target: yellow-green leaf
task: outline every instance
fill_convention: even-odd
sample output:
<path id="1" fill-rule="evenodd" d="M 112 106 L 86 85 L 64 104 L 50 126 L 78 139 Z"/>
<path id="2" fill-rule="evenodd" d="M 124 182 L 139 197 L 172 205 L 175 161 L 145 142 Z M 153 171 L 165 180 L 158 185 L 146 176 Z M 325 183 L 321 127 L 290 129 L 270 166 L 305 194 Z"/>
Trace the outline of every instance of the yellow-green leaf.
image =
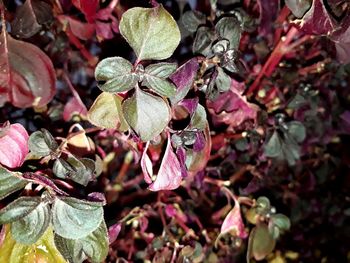
<path id="1" fill-rule="evenodd" d="M 35 243 L 31 245 L 26 245 L 18 243 L 13 239 L 10 233 L 10 225 L 4 225 L 6 233 L 4 241 L 0 248 L 0 262 L 13 263 L 31 263 L 35 262 L 56 263 L 67 263 L 55 246 L 53 237 L 54 237 L 51 227 L 49 227 L 39 240 Z"/>
<path id="2" fill-rule="evenodd" d="M 135 52 L 139 61 L 152 59 L 155 60 L 160 60 L 168 58 L 172 55 L 179 43 L 181 38 L 180 32 L 176 22 L 170 14 L 164 9 L 162 5 L 152 8 L 142 8 L 138 7 L 132 8 L 125 12 L 122 17 L 119 28 L 121 33 Z"/>
<path id="3" fill-rule="evenodd" d="M 126 131 L 128 129 L 128 125 L 123 116 L 121 108 L 122 97 L 118 95 L 104 92 L 98 96 L 88 112 L 88 118 L 90 122 L 96 126 L 104 128 L 113 128 L 117 129 L 122 132 Z"/>

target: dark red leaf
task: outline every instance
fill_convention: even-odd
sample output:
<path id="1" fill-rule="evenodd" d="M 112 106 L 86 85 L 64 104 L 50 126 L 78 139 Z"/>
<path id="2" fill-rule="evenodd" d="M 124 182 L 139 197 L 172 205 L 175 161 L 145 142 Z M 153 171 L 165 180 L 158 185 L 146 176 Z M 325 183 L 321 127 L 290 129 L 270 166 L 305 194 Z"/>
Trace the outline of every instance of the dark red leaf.
<path id="1" fill-rule="evenodd" d="M 55 93 L 55 84 L 56 80 L 55 71 L 51 61 L 48 56 L 37 47 L 29 43 L 13 39 L 10 35 L 8 35 L 4 27 L 0 39 L 0 92 L 1 102 L 7 101 L 11 102 L 14 106 L 24 108 L 34 106 L 42 107 L 51 101 Z"/>
<path id="2" fill-rule="evenodd" d="M 65 26 L 69 26 L 73 34 L 77 37 L 82 40 L 87 40 L 92 38 L 95 32 L 95 26 L 94 24 L 84 23 L 78 20 L 68 16 L 62 15 L 57 18 L 61 21 L 59 22 L 63 23 Z"/>
<path id="3" fill-rule="evenodd" d="M 89 23 L 93 23 L 95 19 L 96 13 L 99 6 L 99 0 L 72 0 L 73 5 L 79 9 L 84 15 L 86 19 Z"/>
<path id="4" fill-rule="evenodd" d="M 52 7 L 47 3 L 43 1 L 37 0 L 26 0 L 25 3 L 17 8 L 14 20 L 11 23 L 11 33 L 18 37 L 24 38 L 28 38 L 39 32 L 42 27 L 41 25 L 49 22 L 52 18 Z"/>

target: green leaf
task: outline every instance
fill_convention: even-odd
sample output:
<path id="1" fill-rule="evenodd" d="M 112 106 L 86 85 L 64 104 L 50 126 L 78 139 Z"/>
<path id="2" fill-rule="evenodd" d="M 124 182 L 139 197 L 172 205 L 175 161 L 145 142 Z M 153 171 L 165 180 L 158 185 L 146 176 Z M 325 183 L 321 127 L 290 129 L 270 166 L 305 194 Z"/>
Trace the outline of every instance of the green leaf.
<path id="1" fill-rule="evenodd" d="M 175 95 L 176 93 L 176 86 L 172 83 L 170 81 L 166 80 L 170 75 L 176 71 L 177 65 L 176 63 L 159 63 L 157 64 L 153 64 L 147 67 L 146 67 L 142 84 L 143 85 L 153 90 L 159 94 L 159 95 L 167 97 L 171 97 Z"/>
<path id="2" fill-rule="evenodd" d="M 12 238 L 9 225 L 5 225 L 5 237 L 4 241 L 0 247 L 0 262 L 9 263 L 30 263 L 34 262 L 57 263 L 67 263 L 62 256 L 55 246 L 54 241 L 53 232 L 50 226 L 39 240 L 35 244 L 29 245 L 22 244 L 18 243 Z"/>
<path id="3" fill-rule="evenodd" d="M 190 128 L 193 129 L 200 130 L 204 130 L 207 124 L 207 117 L 205 109 L 202 105 L 198 104 L 196 110 L 193 115 L 191 121 Z"/>
<path id="4" fill-rule="evenodd" d="M 296 142 L 300 143 L 303 142 L 306 136 L 306 130 L 304 126 L 301 122 L 296 121 L 292 121 L 288 123 L 287 124 L 288 129 L 288 133 Z"/>
<path id="5" fill-rule="evenodd" d="M 21 197 L 12 202 L 4 208 L 0 210 L 0 224 L 3 224 L 10 223 L 24 217 L 33 211 L 39 205 L 41 201 L 41 197 Z"/>
<path id="6" fill-rule="evenodd" d="M 144 60 L 160 60 L 169 58 L 172 55 L 179 43 L 181 38 L 179 29 L 173 17 L 164 9 L 162 5 L 152 8 L 143 8 L 137 7 L 127 10 L 123 15 L 119 26 L 120 32 L 135 52 L 139 61 Z"/>
<path id="7" fill-rule="evenodd" d="M 211 46 L 216 37 L 214 32 L 208 27 L 199 27 L 196 34 L 193 45 L 193 53 L 197 54 L 201 54 L 205 56 L 209 56 L 211 53 Z"/>
<path id="8" fill-rule="evenodd" d="M 96 126 L 109 129 L 117 129 L 122 132 L 126 131 L 128 128 L 127 124 L 122 113 L 121 104 L 123 98 L 121 96 L 114 94 L 103 92 L 98 96 L 93 104 L 89 110 L 87 115 L 90 122 Z"/>
<path id="9" fill-rule="evenodd" d="M 95 78 L 98 83 L 98 87 L 102 90 L 108 92 L 123 92 L 132 89 L 136 84 L 138 80 L 138 75 L 132 72 L 133 70 L 133 66 L 130 62 L 125 59 L 121 57 L 111 57 L 102 60 L 97 66 L 95 70 Z"/>
<path id="10" fill-rule="evenodd" d="M 288 217 L 284 215 L 279 213 L 280 214 L 277 214 L 271 215 L 271 217 L 270 221 L 280 229 L 281 231 L 282 232 L 290 229 L 291 225 L 291 223 Z"/>
<path id="11" fill-rule="evenodd" d="M 122 104 L 122 108 L 125 118 L 129 125 L 139 136 L 143 141 L 147 141 L 151 140 L 162 132 L 167 125 L 170 119 L 170 111 L 168 103 L 162 98 L 148 93 L 141 90 L 142 89 L 137 88 L 133 96 L 125 100 Z"/>
<path id="12" fill-rule="evenodd" d="M 44 233 L 48 227 L 50 223 L 51 219 L 51 214 L 49 205 L 46 203 L 40 203 L 34 210 L 24 217 L 19 219 L 11 224 L 11 233 L 13 237 L 16 241 L 20 243 L 29 245 L 37 242 Z"/>
<path id="13" fill-rule="evenodd" d="M 223 69 L 219 67 L 218 68 L 218 73 L 217 77 L 215 81 L 217 87 L 220 92 L 225 92 L 229 90 L 231 86 L 231 77 L 225 73 Z"/>
<path id="14" fill-rule="evenodd" d="M 77 239 L 82 238 L 86 236 L 95 230 L 100 224 L 103 219 L 103 209 L 100 203 L 85 201 L 70 197 L 59 197 L 61 198 L 56 198 L 52 208 L 52 223 L 56 234 L 60 235 L 62 237 L 70 239 Z"/>
<path id="15" fill-rule="evenodd" d="M 56 246 L 64 257 L 70 262 L 75 263 L 80 263 L 87 259 L 93 263 L 99 263 L 104 261 L 108 254 L 108 249 L 109 245 L 106 225 L 105 225 L 104 220 L 97 229 L 87 236 L 83 238 L 72 240 L 74 239 L 68 239 L 55 235 L 55 238 L 54 238 Z"/>
<path id="16" fill-rule="evenodd" d="M 23 188 L 27 183 L 27 181 L 20 178 L 14 175 L 14 172 L 11 172 L 6 169 L 5 168 L 0 166 L 0 200 L 17 191 Z"/>
<path id="17" fill-rule="evenodd" d="M 274 131 L 272 135 L 264 147 L 264 152 L 267 157 L 277 157 L 281 156 L 282 152 L 282 142 L 279 136 L 277 131 Z"/>
<path id="18" fill-rule="evenodd" d="M 78 158 L 73 155 L 69 155 L 66 161 L 62 159 L 63 158 L 58 159 L 54 162 L 53 171 L 56 176 L 63 179 L 68 178 L 79 184 L 86 186 L 92 179 L 94 175 L 95 167 L 95 163 L 93 160 L 86 158 Z"/>
<path id="19" fill-rule="evenodd" d="M 238 49 L 240 41 L 241 33 L 241 27 L 240 23 L 236 17 L 224 17 L 219 20 L 215 26 L 215 28 L 220 37 L 229 40 L 230 44 L 230 49 Z"/>
<path id="20" fill-rule="evenodd" d="M 40 130 L 42 131 L 37 131 L 31 134 L 28 142 L 30 151 L 34 154 L 40 157 L 43 157 L 48 155 L 52 152 L 56 151 L 58 147 L 57 143 L 53 137 L 50 132 L 49 132 L 45 129 Z"/>
<path id="21" fill-rule="evenodd" d="M 206 23 L 206 16 L 203 14 L 197 11 L 193 11 L 191 10 L 184 13 L 181 18 L 182 23 L 187 30 L 192 33 L 196 32 L 196 31 L 198 27 L 199 26 Z"/>
<path id="22" fill-rule="evenodd" d="M 256 209 L 259 214 L 266 214 L 270 212 L 271 207 L 270 200 L 266 197 L 264 196 L 260 196 L 256 201 L 257 206 Z"/>
<path id="23" fill-rule="evenodd" d="M 248 249 L 247 256 L 248 259 L 253 258 L 256 260 L 263 260 L 266 256 L 272 252 L 275 246 L 275 241 L 271 235 L 270 234 L 268 228 L 264 223 L 253 228 L 250 234 L 248 245 Z"/>

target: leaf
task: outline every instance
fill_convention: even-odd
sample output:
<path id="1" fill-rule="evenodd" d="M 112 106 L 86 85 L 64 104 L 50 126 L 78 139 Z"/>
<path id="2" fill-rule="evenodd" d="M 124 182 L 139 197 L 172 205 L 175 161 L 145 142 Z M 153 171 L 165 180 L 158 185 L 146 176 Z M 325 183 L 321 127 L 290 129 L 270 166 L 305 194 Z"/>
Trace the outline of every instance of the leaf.
<path id="1" fill-rule="evenodd" d="M 207 101 L 208 107 L 216 113 L 212 115 L 214 121 L 218 123 L 224 123 L 229 125 L 234 128 L 240 125 L 247 120 L 251 120 L 256 121 L 258 109 L 259 109 L 257 105 L 248 102 L 246 96 L 242 95 L 245 86 L 243 82 L 242 88 L 240 83 L 231 78 L 231 83 L 230 90 L 226 92 L 222 93 L 213 101 Z"/>
<path id="2" fill-rule="evenodd" d="M 248 233 L 245 231 L 244 224 L 242 219 L 240 207 L 239 203 L 235 199 L 235 205 L 233 209 L 228 213 L 223 222 L 221 226 L 220 235 L 230 232 L 231 234 L 240 238 L 244 238 L 248 237 Z"/>
<path id="3" fill-rule="evenodd" d="M 10 231 L 10 226 L 6 224 L 6 234 L 5 239 L 3 243 L 0 247 L 0 262 L 13 263 L 17 263 L 21 262 L 25 263 L 34 262 L 57 263 L 67 263 L 57 249 L 54 243 L 54 236 L 51 227 L 49 227 L 39 240 L 35 244 L 31 245 L 26 245 L 18 243 L 12 238 Z"/>
<path id="4" fill-rule="evenodd" d="M 170 110 L 167 102 L 162 98 L 143 91 L 139 88 L 137 88 L 134 94 L 129 98 L 125 100 L 122 104 L 122 108 L 124 115 L 125 119 L 129 125 L 143 141 L 147 141 L 151 140 L 162 132 L 167 125 L 170 119 Z"/>
<path id="5" fill-rule="evenodd" d="M 121 230 L 122 225 L 121 223 L 117 223 L 113 225 L 108 228 L 108 232 L 109 244 L 112 244 L 117 238 Z"/>
<path id="6" fill-rule="evenodd" d="M 40 31 L 42 27 L 41 24 L 49 23 L 52 18 L 52 9 L 50 5 L 44 1 L 36 0 L 26 0 L 24 4 L 18 7 L 15 14 L 14 19 L 11 23 L 11 33 L 18 37 L 24 38 L 28 38 L 34 35 Z"/>
<path id="7" fill-rule="evenodd" d="M 95 163 L 93 160 L 86 158 L 78 158 L 71 154 L 70 154 L 66 161 L 61 158 L 56 160 L 54 164 L 53 171 L 56 176 L 63 179 L 68 178 L 81 185 L 85 186 L 93 179 L 94 175 L 95 167 Z"/>
<path id="8" fill-rule="evenodd" d="M 263 260 L 266 256 L 272 252 L 275 246 L 275 241 L 270 234 L 268 228 L 265 224 L 261 224 L 253 228 L 253 229 L 250 234 L 248 245 L 248 252 L 249 250 L 247 257 L 249 258 L 253 258 L 256 260 Z"/>
<path id="9" fill-rule="evenodd" d="M 216 37 L 215 32 L 214 32 L 208 27 L 199 27 L 196 34 L 193 44 L 193 49 L 192 49 L 194 54 L 201 54 L 205 56 L 209 56 L 211 53 L 211 46 L 214 41 Z"/>
<path id="10" fill-rule="evenodd" d="M 67 122 L 71 120 L 73 117 L 78 115 L 79 116 L 82 118 L 86 118 L 87 112 L 86 106 L 82 103 L 83 102 L 75 97 L 71 97 L 65 105 L 64 107 L 63 114 L 63 120 Z"/>
<path id="11" fill-rule="evenodd" d="M 301 19 L 298 19 L 292 22 L 295 24 L 303 31 L 308 34 L 321 35 L 331 35 L 335 30 L 338 26 L 336 21 L 328 11 L 323 1 L 321 0 L 313 0 L 311 6 Z M 297 15 L 300 15 L 301 12 L 296 12 Z M 307 3 L 304 4 L 307 6 Z M 298 11 L 302 11 L 302 9 Z"/>
<path id="12" fill-rule="evenodd" d="M 60 21 L 63 26 L 63 30 L 66 31 L 72 30 L 70 31 L 77 37 L 82 40 L 87 40 L 91 39 L 94 35 L 96 30 L 95 31 L 95 26 L 94 24 L 86 23 L 79 21 L 79 20 L 69 16 L 64 15 L 60 15 L 56 18 Z"/>
<path id="13" fill-rule="evenodd" d="M 4 224 L 13 222 L 24 217 L 33 211 L 41 202 L 41 198 L 39 197 L 19 197 L 19 198 L 9 204 L 4 208 L 3 207 L 0 211 L 0 224 Z"/>
<path id="14" fill-rule="evenodd" d="M 86 236 L 92 232 L 99 226 L 103 219 L 103 209 L 100 203 L 85 201 L 70 197 L 62 197 L 56 198 L 52 208 L 52 222 L 55 233 L 65 238 L 72 239 L 77 239 L 82 238 Z"/>
<path id="15" fill-rule="evenodd" d="M 128 129 L 128 125 L 126 121 L 123 116 L 121 103 L 122 101 L 122 97 L 118 95 L 104 92 L 98 96 L 88 112 L 88 118 L 90 122 L 96 126 L 109 129 L 117 129 L 122 132 L 126 131 Z"/>
<path id="16" fill-rule="evenodd" d="M 98 83 L 98 87 L 103 91 L 114 93 L 115 92 L 124 92 L 134 88 L 138 80 L 137 74 L 132 72 L 133 70 L 133 66 L 130 62 L 125 59 L 121 57 L 112 57 L 101 60 L 103 61 L 99 62 L 95 70 L 95 78 Z"/>
<path id="17" fill-rule="evenodd" d="M 16 241 L 20 243 L 29 245 L 37 242 L 44 233 L 48 227 L 50 223 L 51 219 L 51 213 L 49 205 L 46 203 L 40 203 L 36 208 L 27 215 L 11 223 L 11 233 L 13 237 Z"/>
<path id="18" fill-rule="evenodd" d="M 46 106 L 51 100 L 55 93 L 55 88 L 56 80 L 55 71 L 51 61 L 48 56 L 37 47 L 29 43 L 13 39 L 10 35 L 7 34 L 5 26 L 3 27 L 0 39 L 0 97 L 3 96 L 3 100 L 11 102 L 15 107 L 25 108 L 34 106 L 41 107 Z"/>
<path id="19" fill-rule="evenodd" d="M 27 183 L 25 180 L 21 179 L 13 174 L 13 172 L 11 172 L 4 168 L 0 166 L 0 200 L 17 191 L 23 188 Z"/>
<path id="20" fill-rule="evenodd" d="M 296 121 L 292 121 L 287 123 L 288 130 L 287 131 L 290 136 L 298 143 L 299 143 L 303 142 L 306 137 L 306 131 L 305 126 L 300 122 Z"/>
<path id="21" fill-rule="evenodd" d="M 219 67 L 217 68 L 218 72 L 217 79 L 216 77 L 215 83 L 217 87 L 220 92 L 225 92 L 229 90 L 231 85 L 231 77 L 225 73 L 223 69 Z"/>
<path id="22" fill-rule="evenodd" d="M 29 148 L 32 153 L 40 157 L 43 157 L 49 155 L 53 152 L 57 150 L 58 146 L 57 142 L 55 140 L 51 134 L 50 132 L 45 129 L 40 130 L 42 131 L 37 131 L 31 134 L 29 138 Z"/>
<path id="23" fill-rule="evenodd" d="M 166 80 L 170 75 L 176 71 L 177 65 L 176 63 L 159 63 L 155 64 L 152 64 L 146 67 L 142 84 L 152 90 L 153 90 L 161 96 L 170 97 L 174 96 L 176 92 L 176 86 L 172 83 L 170 81 Z"/>
<path id="24" fill-rule="evenodd" d="M 139 61 L 152 59 L 157 60 L 167 59 L 172 55 L 179 43 L 181 38 L 179 29 L 173 17 L 165 10 L 161 4 L 159 6 L 152 8 L 143 8 L 137 7 L 127 10 L 123 15 L 119 26 L 120 32 L 135 52 Z"/>
<path id="25" fill-rule="evenodd" d="M 275 21 L 279 12 L 280 6 L 280 1 L 278 0 L 272 0 L 268 1 L 260 0 L 256 2 L 258 2 L 260 15 L 259 16 L 259 35 L 267 37 L 270 40 L 275 29 L 274 26 Z"/>
<path id="26" fill-rule="evenodd" d="M 286 0 L 285 3 L 286 5 L 292 12 L 297 18 L 299 18 L 303 17 L 306 12 L 310 9 L 313 0 Z"/>
<path id="27" fill-rule="evenodd" d="M 197 76 L 197 73 L 199 69 L 199 64 L 197 58 L 192 58 L 185 63 L 177 69 L 175 73 L 174 73 L 169 77 L 175 85 L 177 88 L 176 94 L 172 97 L 170 99 L 173 105 L 177 103 L 183 99 L 187 94 L 192 87 Z"/>
<path id="28" fill-rule="evenodd" d="M 203 130 L 206 128 L 207 122 L 207 115 L 205 109 L 202 105 L 198 104 L 196 109 L 191 119 L 191 121 L 189 127 L 190 129 L 199 130 Z"/>
<path id="29" fill-rule="evenodd" d="M 108 254 L 108 238 L 106 225 L 105 225 L 104 220 L 97 229 L 87 236 L 79 239 L 68 239 L 55 235 L 55 244 L 58 249 L 62 254 L 69 262 L 76 263 L 80 263 L 86 260 L 89 260 L 89 262 L 96 263 L 104 262 L 104 261 Z"/>
<path id="30" fill-rule="evenodd" d="M 181 18 L 182 23 L 187 30 L 192 33 L 196 32 L 197 28 L 201 25 L 206 23 L 206 16 L 203 14 L 197 11 L 193 11 L 191 10 L 184 13 Z"/>
<path id="31" fill-rule="evenodd" d="M 291 223 L 288 217 L 282 214 L 273 214 L 275 215 L 271 215 L 271 217 L 270 222 L 274 225 L 278 227 L 281 231 L 281 232 L 284 231 L 289 230 L 291 226 Z"/>
<path id="32" fill-rule="evenodd" d="M 0 128 L 0 164 L 1 164 L 9 168 L 15 168 L 20 167 L 23 163 L 29 151 L 28 144 L 29 136 L 27 132 L 23 126 L 19 123 L 11 124 L 6 123 L 4 127 Z"/>
<path id="33" fill-rule="evenodd" d="M 147 154 L 148 145 L 145 149 L 141 161 L 141 166 L 143 171 L 144 177 L 146 182 L 150 184 L 148 188 L 152 191 L 169 190 L 177 189 L 180 185 L 182 180 L 182 172 L 180 163 L 177 157 L 172 148 L 171 143 L 170 135 L 168 135 L 167 144 L 165 152 L 157 175 L 153 175 L 153 170 L 151 161 Z M 155 177 L 154 181 L 151 179 Z"/>
<path id="34" fill-rule="evenodd" d="M 99 0 L 72 0 L 73 5 L 81 11 L 85 16 L 86 20 L 90 23 L 91 23 L 94 21 L 98 7 L 99 7 Z"/>
<path id="35" fill-rule="evenodd" d="M 281 155 L 282 151 L 282 143 L 277 131 L 274 131 L 272 135 L 264 147 L 264 152 L 267 157 L 277 157 Z"/>
<path id="36" fill-rule="evenodd" d="M 241 27 L 240 23 L 236 17 L 224 17 L 219 20 L 215 26 L 215 28 L 219 36 L 222 38 L 229 40 L 230 44 L 230 49 L 238 49 L 240 41 L 241 33 Z"/>
<path id="37" fill-rule="evenodd" d="M 28 172 L 26 172 L 22 174 L 22 177 L 28 181 L 44 186 L 46 188 L 52 189 L 52 190 L 61 195 L 68 195 L 67 193 L 57 187 L 53 181 L 49 178 L 45 176 L 39 174 Z"/>

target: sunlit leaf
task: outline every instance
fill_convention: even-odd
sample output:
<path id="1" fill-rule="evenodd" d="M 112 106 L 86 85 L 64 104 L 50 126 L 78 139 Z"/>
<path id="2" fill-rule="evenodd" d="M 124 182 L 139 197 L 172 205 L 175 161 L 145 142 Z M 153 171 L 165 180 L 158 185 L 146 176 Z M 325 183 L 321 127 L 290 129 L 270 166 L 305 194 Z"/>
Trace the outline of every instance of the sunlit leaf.
<path id="1" fill-rule="evenodd" d="M 12 236 L 17 242 L 30 245 L 38 241 L 38 240 L 44 233 L 48 227 L 50 223 L 51 219 L 51 213 L 49 205 L 46 203 L 40 203 L 35 209 L 25 216 L 16 221 L 11 223 L 11 232 Z"/>
<path id="2" fill-rule="evenodd" d="M 29 151 L 28 144 L 29 136 L 27 132 L 23 126 L 20 123 L 12 124 L 7 123 L 4 127 L 0 128 L 0 164 L 1 164 L 9 168 L 13 168 L 20 167 L 23 163 Z"/>
<path id="3" fill-rule="evenodd" d="M 6 169 L 0 166 L 0 200 L 6 197 L 12 193 L 23 188 L 27 183 L 26 181 L 14 175 L 14 173 L 9 171 Z"/>
<path id="4" fill-rule="evenodd" d="M 24 217 L 30 213 L 38 207 L 41 202 L 41 198 L 39 197 L 20 197 L 9 204 L 5 207 L 0 210 L 0 224 L 4 224 L 13 222 L 20 219 Z"/>
<path id="5" fill-rule="evenodd" d="M 57 235 L 56 234 L 54 240 L 56 246 L 61 253 L 69 262 L 76 263 L 80 263 L 86 260 L 93 263 L 99 263 L 104 261 L 107 256 L 108 252 L 108 238 L 106 225 L 103 221 L 98 228 L 88 235 L 82 238 L 76 239 L 67 239 Z"/>
<path id="6" fill-rule="evenodd" d="M 143 91 L 141 89 L 137 88 L 134 94 L 129 98 L 125 100 L 122 104 L 122 108 L 125 119 L 129 125 L 139 136 L 143 141 L 148 141 L 152 139 L 161 133 L 167 125 L 170 119 L 170 110 L 167 102 L 162 98 Z"/>
<path id="7" fill-rule="evenodd" d="M 147 67 L 146 67 L 142 84 L 143 85 L 153 90 L 157 93 L 162 96 L 168 97 L 172 97 L 176 92 L 176 86 L 168 80 L 167 79 L 171 74 L 175 72 L 177 65 L 176 63 L 156 63 L 158 64 L 153 64 Z"/>
<path id="8" fill-rule="evenodd" d="M 62 197 L 56 198 L 52 208 L 52 222 L 55 233 L 65 238 L 72 239 L 77 239 L 82 238 L 93 232 L 100 224 L 103 219 L 103 210 L 102 205 L 98 202 L 92 202 L 81 200 L 75 198 L 69 197 Z"/>
<path id="9" fill-rule="evenodd" d="M 120 32 L 135 52 L 139 60 L 146 60 L 151 59 L 156 60 L 160 60 L 168 58 L 172 55 L 179 43 L 181 38 L 179 29 L 173 17 L 166 11 L 162 5 L 152 8 L 145 8 L 137 7 L 129 9 L 124 13 L 120 22 Z"/>
<path id="10" fill-rule="evenodd" d="M 256 260 L 263 260 L 266 256 L 272 252 L 275 246 L 275 240 L 274 240 L 269 232 L 268 227 L 264 224 L 260 224 L 252 229 L 252 230 L 249 237 L 248 246 L 247 258 L 253 258 Z"/>
<path id="11" fill-rule="evenodd" d="M 104 91 L 109 92 L 124 92 L 133 88 L 134 88 L 137 82 L 138 78 L 137 74 L 132 72 L 133 70 L 133 66 L 130 62 L 125 59 L 121 57 L 111 57 L 103 60 L 98 64 L 95 70 L 95 78 L 98 83 L 99 88 Z"/>
<path id="12" fill-rule="evenodd" d="M 34 262 L 57 263 L 67 263 L 57 249 L 54 243 L 54 234 L 50 226 L 46 231 L 41 237 L 35 244 L 29 245 L 21 244 L 16 242 L 11 235 L 9 225 L 5 225 L 6 231 L 6 235 L 4 241 L 0 247 L 0 262 L 13 263 L 30 263 Z"/>
<path id="13" fill-rule="evenodd" d="M 50 132 L 49 133 L 46 129 L 42 129 L 42 131 L 37 131 L 31 134 L 29 138 L 29 148 L 32 153 L 40 157 L 43 157 L 48 155 L 52 152 L 53 152 L 58 148 L 58 144 L 57 143 L 53 137 Z"/>
<path id="14" fill-rule="evenodd" d="M 103 92 L 96 99 L 94 103 L 89 110 L 88 114 L 88 118 L 91 123 L 99 127 L 106 128 L 112 128 L 117 129 L 122 132 L 128 130 L 128 125 L 125 120 L 123 115 L 121 105 L 122 99 L 119 95 Z"/>

